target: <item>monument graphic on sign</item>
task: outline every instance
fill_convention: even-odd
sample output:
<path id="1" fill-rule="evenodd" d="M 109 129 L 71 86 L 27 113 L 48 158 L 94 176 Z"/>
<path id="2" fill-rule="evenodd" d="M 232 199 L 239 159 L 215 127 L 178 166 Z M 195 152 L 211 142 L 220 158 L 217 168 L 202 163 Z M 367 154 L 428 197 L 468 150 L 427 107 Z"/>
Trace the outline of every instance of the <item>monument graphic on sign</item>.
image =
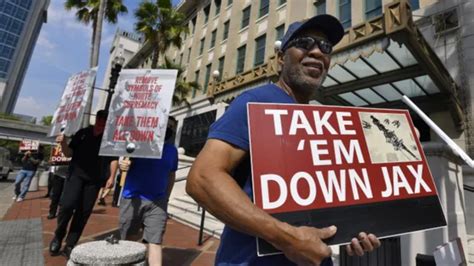
<path id="1" fill-rule="evenodd" d="M 329 240 L 327 244 L 340 244 L 347 243 L 360 232 L 373 233 L 379 237 L 385 237 L 445 226 L 446 222 L 439 200 L 434 182 L 420 143 L 416 137 L 415 130 L 408 111 L 402 110 L 287 104 L 273 104 L 251 103 L 247 105 L 250 133 L 250 146 L 254 203 L 276 218 L 294 225 L 303 225 L 321 227 L 336 225 L 338 230 L 335 236 Z M 273 254 L 279 252 L 265 241 L 258 239 L 258 255 Z"/>

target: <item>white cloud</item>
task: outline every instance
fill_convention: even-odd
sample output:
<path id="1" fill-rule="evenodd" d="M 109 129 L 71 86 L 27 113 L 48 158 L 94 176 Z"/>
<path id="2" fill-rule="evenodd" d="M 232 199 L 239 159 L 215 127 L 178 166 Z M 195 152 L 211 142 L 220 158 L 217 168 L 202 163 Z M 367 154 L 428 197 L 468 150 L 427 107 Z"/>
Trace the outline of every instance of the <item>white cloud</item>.
<path id="1" fill-rule="evenodd" d="M 74 30 L 74 33 L 78 31 L 83 34 L 87 36 L 91 36 L 91 26 L 88 26 L 78 21 L 75 17 L 75 9 L 68 11 L 64 9 L 63 1 L 53 1 L 49 7 L 48 12 L 48 24 L 54 25 L 61 28 L 61 29 L 66 30 L 65 33 L 69 30 Z"/>
<path id="2" fill-rule="evenodd" d="M 42 53 L 44 56 L 51 57 L 54 53 L 57 46 L 56 44 L 51 41 L 46 31 L 42 31 L 38 38 L 37 44 L 40 49 L 42 49 Z"/>
<path id="3" fill-rule="evenodd" d="M 35 98 L 31 96 L 26 96 L 28 97 L 19 97 L 14 112 L 20 114 L 30 115 L 38 118 L 38 120 L 42 118 L 44 116 L 53 114 L 56 107 L 57 106 L 48 105 L 46 102 L 39 99 L 35 99 Z"/>

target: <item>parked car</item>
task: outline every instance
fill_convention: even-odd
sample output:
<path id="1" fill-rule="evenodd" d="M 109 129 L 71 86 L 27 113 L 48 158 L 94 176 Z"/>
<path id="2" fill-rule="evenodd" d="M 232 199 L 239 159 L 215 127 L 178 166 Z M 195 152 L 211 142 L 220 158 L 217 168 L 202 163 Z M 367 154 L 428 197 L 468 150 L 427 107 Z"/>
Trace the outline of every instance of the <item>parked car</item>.
<path id="1" fill-rule="evenodd" d="M 6 180 L 11 172 L 13 171 L 13 165 L 11 161 L 10 160 L 10 153 L 8 149 L 1 147 L 0 148 L 0 177 L 2 180 Z"/>

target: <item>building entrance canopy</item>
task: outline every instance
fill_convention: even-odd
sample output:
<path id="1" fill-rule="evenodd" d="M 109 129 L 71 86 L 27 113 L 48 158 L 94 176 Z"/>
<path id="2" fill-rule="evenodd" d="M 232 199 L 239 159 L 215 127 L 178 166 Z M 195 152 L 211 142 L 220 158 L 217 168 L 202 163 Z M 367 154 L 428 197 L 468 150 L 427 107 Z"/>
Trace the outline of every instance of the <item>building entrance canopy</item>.
<path id="1" fill-rule="evenodd" d="M 396 108 L 407 108 L 401 101 L 402 94 L 408 96 L 427 113 L 443 110 L 448 106 L 454 119 L 458 126 L 462 128 L 463 118 L 462 106 L 458 97 L 458 88 L 446 69 L 414 24 L 407 1 L 401 1 L 386 5 L 382 16 L 375 18 L 348 30 L 341 44 L 337 46 L 333 56 L 328 77 L 323 84 L 324 88 L 321 93 L 322 101 L 331 104 Z"/>
<path id="2" fill-rule="evenodd" d="M 345 36 L 335 48 L 327 78 L 317 96 L 318 101 L 325 104 L 409 109 L 401 100 L 403 95 L 410 97 L 424 112 L 429 113 L 449 109 L 458 128 L 463 128 L 464 119 L 463 110 L 459 96 L 459 89 L 454 81 L 440 60 L 423 37 L 413 22 L 409 5 L 406 0 L 402 0 L 385 5 L 383 15 L 379 16 L 346 30 Z M 239 91 L 258 80 L 278 75 L 275 57 L 272 57 L 266 64 L 214 85 L 210 93 L 210 97 L 226 98 L 235 91 Z"/>

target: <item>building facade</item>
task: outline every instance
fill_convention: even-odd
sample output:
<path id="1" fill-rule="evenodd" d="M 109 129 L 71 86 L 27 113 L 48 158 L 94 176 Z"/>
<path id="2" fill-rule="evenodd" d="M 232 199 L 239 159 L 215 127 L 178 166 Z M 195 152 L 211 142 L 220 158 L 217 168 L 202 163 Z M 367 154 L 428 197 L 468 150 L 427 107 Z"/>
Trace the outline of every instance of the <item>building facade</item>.
<path id="1" fill-rule="evenodd" d="M 6 0 L 0 2 L 0 112 L 12 113 L 19 95 L 23 80 L 31 58 L 35 45 L 43 23 L 46 23 L 47 17 L 47 10 L 50 0 Z"/>
<path id="2" fill-rule="evenodd" d="M 408 96 L 463 149 L 473 155 L 472 111 L 473 85 L 473 28 L 474 2 L 467 0 L 338 0 L 334 1 L 314 0 L 209 0 L 205 1 L 183 0 L 177 8 L 187 16 L 189 32 L 184 38 L 184 45 L 179 49 L 171 49 L 167 55 L 177 63 L 186 66 L 185 79 L 189 81 L 198 81 L 204 89 L 191 92 L 190 98 L 191 106 L 175 106 L 171 112 L 179 121 L 176 144 L 186 150 L 186 155 L 195 156 L 204 145 L 210 124 L 222 114 L 229 103 L 243 91 L 274 81 L 278 78 L 275 45 L 292 22 L 305 19 L 317 14 L 331 14 L 339 18 L 346 30 L 344 38 L 335 48 L 328 76 L 315 98 L 320 104 L 409 109 L 401 100 L 403 94 Z M 396 259 L 391 265 L 415 265 L 417 254 L 431 255 L 436 247 L 456 237 L 461 237 L 466 254 L 473 263 L 474 249 L 474 209 L 468 206 L 468 202 L 474 203 L 474 175 L 423 121 L 416 114 L 412 114 L 414 122 L 421 133 L 421 137 L 448 221 L 447 228 L 411 234 L 385 241 L 385 248 L 381 252 Z M 131 68 L 146 68 L 150 66 L 151 49 L 143 49 L 126 64 Z M 336 262 L 341 265 L 355 265 L 353 260 L 347 260 L 343 250 L 335 250 Z"/>
<path id="3" fill-rule="evenodd" d="M 117 64 L 124 64 L 124 62 L 128 61 L 139 51 L 143 44 L 143 37 L 139 34 L 125 31 L 121 29 L 117 29 L 109 52 L 109 58 L 106 69 L 105 74 L 102 85 L 102 90 L 97 90 L 95 96 L 98 100 L 94 108 L 94 113 L 104 108 L 106 104 L 108 93 L 109 86 L 112 69 Z"/>

